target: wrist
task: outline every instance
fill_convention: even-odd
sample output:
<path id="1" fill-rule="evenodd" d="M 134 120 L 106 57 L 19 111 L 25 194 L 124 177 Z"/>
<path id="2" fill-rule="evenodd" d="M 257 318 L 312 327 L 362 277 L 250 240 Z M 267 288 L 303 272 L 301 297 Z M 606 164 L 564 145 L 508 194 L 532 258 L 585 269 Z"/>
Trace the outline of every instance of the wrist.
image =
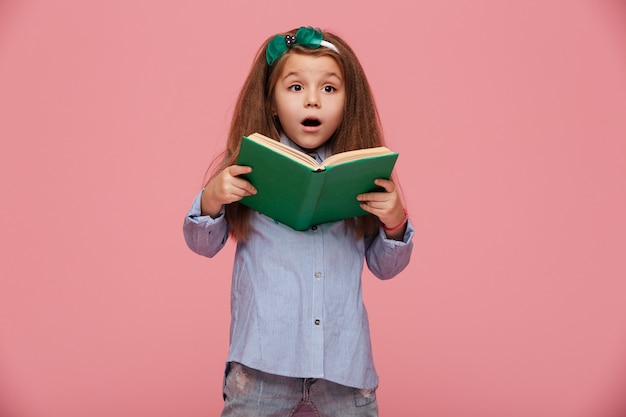
<path id="1" fill-rule="evenodd" d="M 206 216 L 207 215 L 215 219 L 220 213 L 222 208 L 222 204 L 216 201 L 210 197 L 208 190 L 205 187 L 202 191 L 201 204 L 201 214 Z"/>
<path id="2" fill-rule="evenodd" d="M 408 221 L 408 214 L 405 208 L 403 208 L 404 215 L 404 219 L 398 224 L 397 225 L 392 227 L 388 227 L 386 224 L 381 222 L 381 228 L 387 232 L 396 231 L 400 229 L 405 226 Z"/>

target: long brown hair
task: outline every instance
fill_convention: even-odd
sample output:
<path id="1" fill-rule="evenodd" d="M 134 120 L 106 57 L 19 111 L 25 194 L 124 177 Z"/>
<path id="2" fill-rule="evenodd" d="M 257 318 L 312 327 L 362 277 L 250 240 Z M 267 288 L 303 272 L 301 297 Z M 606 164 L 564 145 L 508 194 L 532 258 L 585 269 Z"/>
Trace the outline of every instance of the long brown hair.
<path id="1" fill-rule="evenodd" d="M 338 36 L 330 32 L 323 32 L 324 39 L 337 47 L 338 53 L 326 47 L 312 49 L 295 45 L 271 66 L 266 63 L 265 52 L 268 44 L 275 35 L 267 39 L 258 51 L 248 76 L 240 92 L 235 108 L 220 169 L 212 174 L 212 178 L 222 169 L 236 163 L 243 136 L 258 132 L 275 139 L 280 137 L 279 124 L 273 117 L 272 108 L 275 85 L 284 65 L 287 55 L 296 53 L 317 56 L 329 56 L 336 60 L 343 73 L 346 91 L 346 99 L 343 119 L 338 128 L 328 142 L 333 153 L 385 145 L 380 120 L 369 84 L 357 57 L 347 43 Z M 225 206 L 225 215 L 230 227 L 230 234 L 236 239 L 243 240 L 247 238 L 250 208 L 236 202 Z M 378 227 L 378 219 L 369 213 L 368 215 L 346 220 L 347 228 L 354 231 L 357 238 L 375 233 Z M 281 35 L 295 35 L 297 28 Z"/>

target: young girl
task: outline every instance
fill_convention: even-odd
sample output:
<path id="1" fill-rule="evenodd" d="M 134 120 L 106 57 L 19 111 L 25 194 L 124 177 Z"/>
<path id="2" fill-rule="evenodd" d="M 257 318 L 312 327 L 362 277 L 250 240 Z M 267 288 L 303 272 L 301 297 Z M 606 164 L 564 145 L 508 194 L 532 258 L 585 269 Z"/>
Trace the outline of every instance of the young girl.
<path id="1" fill-rule="evenodd" d="M 357 198 L 367 215 L 348 220 L 316 225 L 305 231 L 296 231 L 238 203 L 245 196 L 257 193 L 255 187 L 240 176 L 252 171 L 250 167 L 235 165 L 243 135 L 259 132 L 308 153 L 321 161 L 332 153 L 384 145 L 380 123 L 369 86 L 361 66 L 351 48 L 337 35 L 307 27 L 270 37 L 261 47 L 237 102 L 222 163 L 195 199 L 184 223 L 184 236 L 189 247 L 198 254 L 212 258 L 225 245 L 229 234 L 237 241 L 232 280 L 230 345 L 226 370 L 223 417 L 312 415 L 323 416 L 377 416 L 376 389 L 379 381 L 373 362 L 367 313 L 362 301 L 361 278 L 364 260 L 372 273 L 380 279 L 391 279 L 405 268 L 411 255 L 413 231 L 394 181 L 381 179 L 374 181 L 384 191 L 361 194 Z"/>

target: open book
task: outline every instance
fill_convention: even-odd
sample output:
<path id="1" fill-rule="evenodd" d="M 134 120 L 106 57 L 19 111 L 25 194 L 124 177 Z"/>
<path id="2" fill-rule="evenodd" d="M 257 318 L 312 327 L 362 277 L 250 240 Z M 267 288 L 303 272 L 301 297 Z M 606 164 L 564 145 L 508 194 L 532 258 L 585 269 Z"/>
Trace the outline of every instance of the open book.
<path id="1" fill-rule="evenodd" d="M 240 202 L 245 205 L 297 230 L 304 230 L 314 225 L 368 214 L 360 206 L 356 198 L 358 194 L 381 190 L 374 184 L 374 180 L 380 178 L 389 179 L 398 156 L 385 147 L 368 148 L 335 154 L 327 158 L 320 164 L 311 156 L 258 133 L 243 137 L 237 164 L 252 167 L 252 172 L 243 176 L 255 186 L 257 194 L 243 198 Z"/>

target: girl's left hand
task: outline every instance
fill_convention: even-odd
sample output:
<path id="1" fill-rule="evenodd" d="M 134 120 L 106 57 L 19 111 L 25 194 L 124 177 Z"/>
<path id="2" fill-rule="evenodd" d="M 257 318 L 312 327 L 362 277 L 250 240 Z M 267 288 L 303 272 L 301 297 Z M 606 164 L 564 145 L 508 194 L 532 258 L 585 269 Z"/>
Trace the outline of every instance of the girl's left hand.
<path id="1" fill-rule="evenodd" d="M 382 224 L 386 227 L 392 229 L 402 224 L 405 220 L 406 214 L 395 185 L 391 180 L 378 179 L 374 181 L 376 185 L 382 187 L 385 191 L 365 193 L 358 195 L 357 199 L 364 210 L 378 217 Z M 404 226 L 392 232 L 386 231 L 388 237 L 401 239 L 404 234 Z"/>

